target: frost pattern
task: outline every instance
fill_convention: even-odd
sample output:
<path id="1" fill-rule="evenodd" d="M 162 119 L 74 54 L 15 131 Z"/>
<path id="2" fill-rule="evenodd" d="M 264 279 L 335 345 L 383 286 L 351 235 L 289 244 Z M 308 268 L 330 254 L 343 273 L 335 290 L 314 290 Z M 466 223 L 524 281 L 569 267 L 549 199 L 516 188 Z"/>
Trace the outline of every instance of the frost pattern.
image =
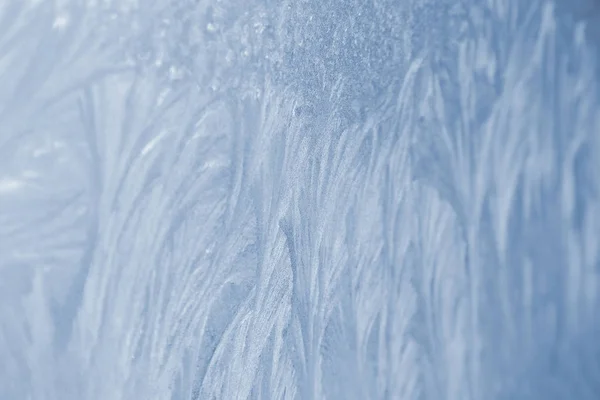
<path id="1" fill-rule="evenodd" d="M 600 392 L 600 201 L 600 90 L 598 79 L 600 9 L 595 2 L 532 1 L 368 0 L 166 0 L 144 1 L 104 0 L 5 0 L 0 11 L 0 399 L 568 399 L 597 399 Z"/>

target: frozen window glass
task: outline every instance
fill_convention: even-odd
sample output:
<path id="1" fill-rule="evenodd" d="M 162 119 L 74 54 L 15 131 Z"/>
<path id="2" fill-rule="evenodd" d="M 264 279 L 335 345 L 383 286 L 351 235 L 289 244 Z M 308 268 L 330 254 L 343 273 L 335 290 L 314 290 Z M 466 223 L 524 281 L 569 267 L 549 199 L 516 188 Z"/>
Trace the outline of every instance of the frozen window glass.
<path id="1" fill-rule="evenodd" d="M 600 2 L 585 0 L 0 0 L 0 400 L 243 400 L 247 399 L 418 400 L 598 400 L 600 391 Z"/>

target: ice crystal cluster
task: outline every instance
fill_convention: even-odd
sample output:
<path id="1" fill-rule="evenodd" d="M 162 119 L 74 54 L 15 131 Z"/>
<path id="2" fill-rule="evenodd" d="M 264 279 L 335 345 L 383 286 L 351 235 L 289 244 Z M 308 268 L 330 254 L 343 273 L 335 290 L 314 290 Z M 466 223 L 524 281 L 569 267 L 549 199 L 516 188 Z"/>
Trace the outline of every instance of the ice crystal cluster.
<path id="1" fill-rule="evenodd" d="M 597 400 L 600 395 L 600 3 L 594 0 L 1 0 L 0 5 L 0 400 L 205 400 L 266 399 Z"/>

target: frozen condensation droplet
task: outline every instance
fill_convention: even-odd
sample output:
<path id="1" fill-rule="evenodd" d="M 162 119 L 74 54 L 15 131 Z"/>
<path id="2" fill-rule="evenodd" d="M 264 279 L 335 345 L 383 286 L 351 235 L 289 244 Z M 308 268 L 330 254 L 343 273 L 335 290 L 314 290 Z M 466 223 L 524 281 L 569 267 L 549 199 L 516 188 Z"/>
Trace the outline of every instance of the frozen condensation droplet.
<path id="1" fill-rule="evenodd" d="M 17 191 L 23 187 L 23 181 L 7 178 L 0 178 L 0 193 L 4 194 Z"/>
<path id="2" fill-rule="evenodd" d="M 64 30 L 67 26 L 69 23 L 69 19 L 68 15 L 64 14 L 61 14 L 56 17 L 53 23 L 53 28 L 57 30 Z"/>
<path id="3" fill-rule="evenodd" d="M 211 33 L 212 33 L 216 32 L 217 28 L 213 23 L 208 23 L 206 27 L 206 30 Z"/>
<path id="4" fill-rule="evenodd" d="M 184 74 L 182 69 L 175 66 L 171 66 L 169 69 L 169 75 L 170 79 L 174 80 L 178 80 L 182 79 Z"/>

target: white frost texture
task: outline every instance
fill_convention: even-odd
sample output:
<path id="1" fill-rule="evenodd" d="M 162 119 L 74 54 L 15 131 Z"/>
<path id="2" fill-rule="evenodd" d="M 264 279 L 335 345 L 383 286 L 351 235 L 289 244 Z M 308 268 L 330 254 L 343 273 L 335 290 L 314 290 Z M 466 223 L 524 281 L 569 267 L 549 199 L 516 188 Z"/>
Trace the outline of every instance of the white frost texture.
<path id="1" fill-rule="evenodd" d="M 600 1 L 589 0 L 0 0 L 0 400 L 314 400 L 600 400 Z"/>

